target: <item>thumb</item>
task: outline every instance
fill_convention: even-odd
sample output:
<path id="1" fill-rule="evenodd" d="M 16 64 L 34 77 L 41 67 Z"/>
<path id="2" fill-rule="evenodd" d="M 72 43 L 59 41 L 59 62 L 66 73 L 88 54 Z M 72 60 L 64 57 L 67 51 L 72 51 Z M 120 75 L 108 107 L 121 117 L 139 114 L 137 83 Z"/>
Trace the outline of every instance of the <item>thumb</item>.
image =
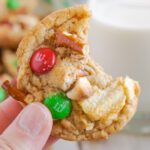
<path id="1" fill-rule="evenodd" d="M 15 150 L 41 150 L 44 146 L 50 134 L 52 126 L 52 119 L 50 113 L 46 107 L 39 103 L 33 103 L 25 108 L 18 116 L 14 121 L 3 133 L 0 137 L 0 149 L 6 150 L 10 149 Z"/>

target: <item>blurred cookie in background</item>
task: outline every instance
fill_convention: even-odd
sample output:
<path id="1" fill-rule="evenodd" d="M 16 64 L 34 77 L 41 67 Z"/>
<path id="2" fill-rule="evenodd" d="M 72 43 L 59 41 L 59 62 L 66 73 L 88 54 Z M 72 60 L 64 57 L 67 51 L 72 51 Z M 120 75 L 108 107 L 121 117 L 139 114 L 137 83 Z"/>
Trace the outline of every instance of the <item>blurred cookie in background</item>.
<path id="1" fill-rule="evenodd" d="M 2 49 L 0 49 L 0 74 L 4 73 L 3 72 L 3 69 L 4 67 L 2 63 Z"/>
<path id="2" fill-rule="evenodd" d="M 5 48 L 17 48 L 18 45 L 23 36 L 27 30 L 31 28 L 37 24 L 39 20 L 36 16 L 27 14 L 20 14 L 16 15 L 11 14 L 4 16 L 0 18 L 0 47 Z"/>
<path id="3" fill-rule="evenodd" d="M 0 62 L 0 75 L 3 71 L 3 66 Z"/>
<path id="4" fill-rule="evenodd" d="M 4 0 L 0 0 L 0 17 L 6 12 L 5 5 L 5 1 Z"/>
<path id="5" fill-rule="evenodd" d="M 16 14 L 20 13 L 19 14 L 29 13 L 33 12 L 37 5 L 37 1 L 39 0 L 29 0 L 31 1 L 25 0 L 0 0 L 0 16 L 1 16 L 5 15 L 9 13 L 9 14 L 11 13 Z"/>
<path id="6" fill-rule="evenodd" d="M 17 58 L 15 52 L 12 51 L 8 49 L 3 49 L 2 56 L 2 61 L 6 71 L 12 76 L 15 77 L 17 74 Z"/>

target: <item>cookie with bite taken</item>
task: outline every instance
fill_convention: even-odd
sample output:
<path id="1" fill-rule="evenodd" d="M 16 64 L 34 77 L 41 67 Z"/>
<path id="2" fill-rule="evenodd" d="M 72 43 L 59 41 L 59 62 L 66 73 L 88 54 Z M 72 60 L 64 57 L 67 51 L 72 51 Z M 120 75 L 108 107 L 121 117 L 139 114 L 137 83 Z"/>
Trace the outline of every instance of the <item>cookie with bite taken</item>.
<path id="1" fill-rule="evenodd" d="M 13 48 L 13 49 L 17 48 L 17 47 L 19 43 L 26 31 L 33 27 L 34 26 L 38 23 L 38 18 L 36 16 L 24 14 L 12 15 L 14 14 L 9 14 L 0 18 L 0 47 L 5 48 Z"/>
<path id="2" fill-rule="evenodd" d="M 17 93 L 15 95 L 19 101 L 23 101 L 26 105 L 35 102 L 41 102 L 47 107 L 52 114 L 54 121 L 52 132 L 52 136 L 53 136 L 67 140 L 79 141 L 86 140 L 94 140 L 107 139 L 110 135 L 119 131 L 124 127 L 133 116 L 136 111 L 140 89 L 138 82 L 135 81 L 128 77 L 124 78 L 120 77 L 114 80 L 111 76 L 104 72 L 103 68 L 93 61 L 93 60 L 89 55 L 89 48 L 87 39 L 88 37 L 88 24 L 91 13 L 85 4 L 78 6 L 56 11 L 48 16 L 39 23 L 29 32 L 25 36 L 21 42 L 17 51 L 19 70 L 17 80 Z M 4 87 L 9 87 L 8 81 L 6 86 L 4 82 Z"/>

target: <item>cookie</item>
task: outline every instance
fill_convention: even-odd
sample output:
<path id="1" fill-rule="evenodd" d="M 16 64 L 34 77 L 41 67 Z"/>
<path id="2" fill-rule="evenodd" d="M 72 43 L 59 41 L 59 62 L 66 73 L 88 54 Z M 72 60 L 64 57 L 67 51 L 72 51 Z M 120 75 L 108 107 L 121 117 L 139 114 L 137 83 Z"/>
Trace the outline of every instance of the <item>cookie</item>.
<path id="1" fill-rule="evenodd" d="M 44 19 L 29 32 L 25 36 L 21 42 L 17 51 L 17 55 L 19 63 L 19 70 L 17 80 L 17 88 L 23 93 L 20 99 L 18 95 L 18 100 L 24 99 L 24 103 L 29 104 L 33 102 L 41 102 L 50 110 L 54 119 L 54 123 L 52 131 L 52 136 L 68 140 L 80 141 L 85 140 L 94 140 L 107 139 L 110 135 L 119 131 L 124 127 L 133 116 L 136 111 L 140 89 L 138 82 L 135 81 L 128 77 L 125 78 L 121 77 L 114 79 L 104 71 L 102 67 L 95 63 L 89 55 L 89 48 L 87 39 L 88 35 L 88 24 L 91 14 L 86 5 L 81 5 L 79 6 L 73 7 L 57 11 L 51 14 Z"/>
<path id="2" fill-rule="evenodd" d="M 38 18 L 32 15 L 6 15 L 8 16 L 3 16 L 0 20 L 0 47 L 7 48 L 17 48 L 18 44 L 27 30 L 28 30 L 38 23 Z"/>
<path id="3" fill-rule="evenodd" d="M 15 77 L 17 74 L 17 60 L 16 53 L 12 51 L 9 49 L 3 49 L 2 52 L 3 50 L 2 57 L 2 61 L 5 68 L 7 72 L 11 75 Z"/>
<path id="4" fill-rule="evenodd" d="M 5 16 L 7 14 L 24 14 L 34 12 L 32 11 L 36 8 L 37 4 L 37 0 L 31 0 L 30 2 L 26 0 L 0 0 L 0 17 L 3 16 Z"/>

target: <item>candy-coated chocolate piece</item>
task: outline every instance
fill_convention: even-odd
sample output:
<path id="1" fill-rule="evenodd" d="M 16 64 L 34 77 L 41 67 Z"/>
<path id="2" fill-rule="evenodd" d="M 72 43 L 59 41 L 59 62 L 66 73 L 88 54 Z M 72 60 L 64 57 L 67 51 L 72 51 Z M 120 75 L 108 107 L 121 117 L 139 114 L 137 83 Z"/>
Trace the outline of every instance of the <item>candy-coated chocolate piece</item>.
<path id="1" fill-rule="evenodd" d="M 52 114 L 53 119 L 63 119 L 69 116 L 69 115 L 71 111 L 71 102 L 69 98 L 63 93 L 56 93 L 56 94 L 46 97 L 44 101 L 44 105 L 47 106 L 47 107 L 50 111 Z"/>
<path id="2" fill-rule="evenodd" d="M 6 96 L 6 94 L 5 90 L 1 87 L 0 88 L 0 103 L 5 100 Z"/>
<path id="3" fill-rule="evenodd" d="M 20 3 L 19 0 L 7 0 L 6 4 L 8 8 L 8 9 L 15 10 L 19 8 L 20 7 Z"/>
<path id="4" fill-rule="evenodd" d="M 40 48 L 34 52 L 31 58 L 30 63 L 31 70 L 36 74 L 39 75 L 47 73 L 53 68 L 56 62 L 56 57 L 55 53 L 52 49 L 48 48 Z"/>

